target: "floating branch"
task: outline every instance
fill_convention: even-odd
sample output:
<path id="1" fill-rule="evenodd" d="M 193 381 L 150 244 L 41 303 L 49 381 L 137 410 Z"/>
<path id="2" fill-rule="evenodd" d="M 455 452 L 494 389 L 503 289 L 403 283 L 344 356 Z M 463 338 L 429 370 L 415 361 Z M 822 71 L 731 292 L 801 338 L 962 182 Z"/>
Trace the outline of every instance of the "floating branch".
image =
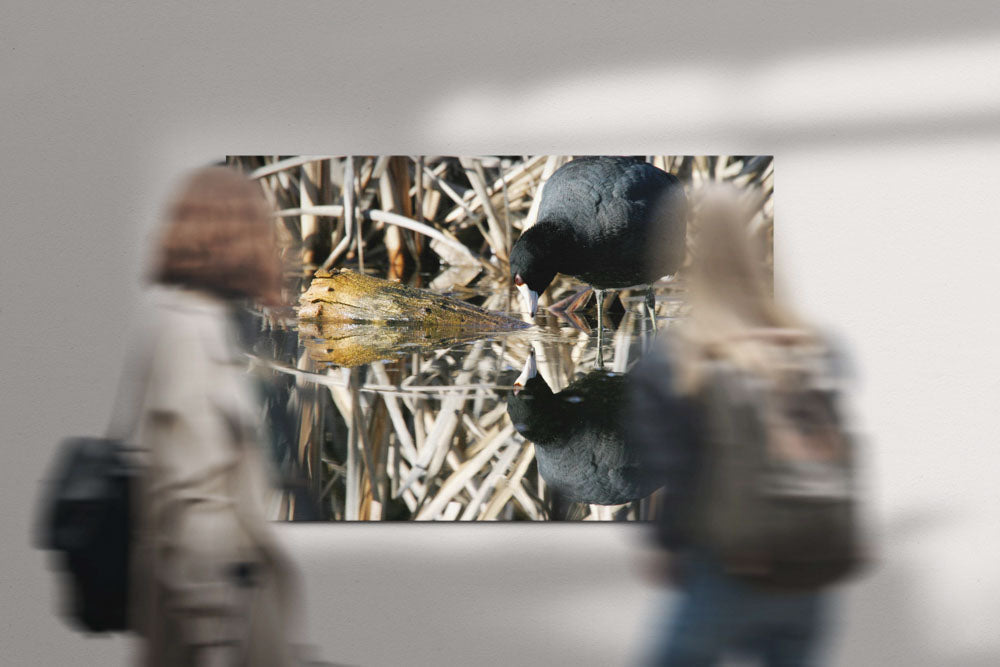
<path id="1" fill-rule="evenodd" d="M 530 326 L 523 321 L 482 309 L 460 300 L 347 270 L 337 270 L 332 273 L 320 270 L 316 273 L 311 285 L 300 297 L 299 319 L 310 321 L 381 324 L 418 324 L 429 330 L 466 330 L 471 329 L 500 331 L 522 329 Z"/>

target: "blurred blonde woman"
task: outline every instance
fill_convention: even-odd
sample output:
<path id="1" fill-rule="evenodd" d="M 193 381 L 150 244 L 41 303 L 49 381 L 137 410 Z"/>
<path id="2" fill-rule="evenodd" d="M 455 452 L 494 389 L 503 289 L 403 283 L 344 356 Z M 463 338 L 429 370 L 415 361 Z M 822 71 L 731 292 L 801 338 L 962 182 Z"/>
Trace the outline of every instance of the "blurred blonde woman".
<path id="1" fill-rule="evenodd" d="M 665 575 L 681 595 L 670 595 L 671 621 L 661 627 L 650 664 L 690 667 L 715 664 L 731 651 L 748 653 L 770 665 L 812 665 L 823 625 L 824 596 L 817 592 L 779 593 L 753 588 L 725 574 L 714 554 L 701 542 L 694 508 L 705 483 L 707 416 L 701 393 L 706 381 L 707 360 L 723 360 L 743 371 L 782 382 L 784 350 L 792 346 L 822 346 L 821 337 L 796 314 L 773 298 L 761 243 L 747 231 L 755 208 L 744 204 L 735 190 L 721 189 L 705 192 L 693 225 L 693 257 L 687 273 L 691 311 L 688 319 L 664 333 L 665 342 L 656 346 L 632 371 L 630 436 L 645 455 L 645 471 L 664 486 L 654 525 L 657 544 L 667 551 Z"/>
<path id="2" fill-rule="evenodd" d="M 139 493 L 131 611 L 135 628 L 144 639 L 140 664 L 155 666 L 194 665 L 287 665 L 291 660 L 288 638 L 293 596 L 292 569 L 272 533 L 263 504 L 269 490 L 267 461 L 259 442 L 259 410 L 233 333 L 232 310 L 241 299 L 274 304 L 278 299 L 280 274 L 268 206 L 256 186 L 231 168 L 213 167 L 189 175 L 170 205 L 154 260 L 148 312 L 143 315 L 132 379 L 136 443 L 146 457 Z"/>

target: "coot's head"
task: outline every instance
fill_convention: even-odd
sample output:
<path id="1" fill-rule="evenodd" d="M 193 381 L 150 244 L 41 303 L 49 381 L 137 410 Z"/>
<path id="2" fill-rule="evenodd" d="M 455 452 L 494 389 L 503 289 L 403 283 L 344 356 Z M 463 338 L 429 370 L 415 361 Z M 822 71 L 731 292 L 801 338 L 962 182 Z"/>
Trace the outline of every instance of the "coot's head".
<path id="1" fill-rule="evenodd" d="M 539 224 L 523 233 L 513 247 L 510 254 L 510 270 L 513 281 L 519 292 L 524 307 L 533 318 L 536 314 L 539 295 L 549 286 L 557 272 L 555 251 L 557 247 Z"/>

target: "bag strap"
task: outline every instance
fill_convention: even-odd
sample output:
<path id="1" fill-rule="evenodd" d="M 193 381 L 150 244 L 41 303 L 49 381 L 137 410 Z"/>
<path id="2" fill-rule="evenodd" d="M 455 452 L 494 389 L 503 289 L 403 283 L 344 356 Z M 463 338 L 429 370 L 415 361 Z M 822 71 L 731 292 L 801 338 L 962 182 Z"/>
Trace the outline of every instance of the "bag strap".
<path id="1" fill-rule="evenodd" d="M 125 449 L 139 449 L 130 440 L 135 436 L 149 389 L 149 384 L 157 339 L 154 314 L 141 307 L 136 314 L 136 322 L 140 323 L 131 334 L 129 339 L 130 343 L 122 371 L 119 377 L 114 401 L 105 433 L 107 438 L 121 441 Z"/>

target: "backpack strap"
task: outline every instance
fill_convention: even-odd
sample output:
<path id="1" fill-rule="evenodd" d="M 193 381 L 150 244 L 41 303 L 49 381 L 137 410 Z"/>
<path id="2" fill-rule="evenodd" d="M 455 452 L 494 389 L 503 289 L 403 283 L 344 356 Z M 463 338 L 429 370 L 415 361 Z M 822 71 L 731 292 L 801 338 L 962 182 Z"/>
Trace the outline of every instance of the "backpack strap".
<path id="1" fill-rule="evenodd" d="M 118 382 L 115 398 L 105 433 L 107 438 L 120 441 L 122 449 L 139 452 L 142 448 L 134 441 L 148 393 L 153 360 L 159 338 L 158 333 L 158 318 L 155 306 L 152 302 L 156 295 L 147 295 L 146 299 L 135 315 L 136 326 L 129 336 L 129 346 Z"/>

